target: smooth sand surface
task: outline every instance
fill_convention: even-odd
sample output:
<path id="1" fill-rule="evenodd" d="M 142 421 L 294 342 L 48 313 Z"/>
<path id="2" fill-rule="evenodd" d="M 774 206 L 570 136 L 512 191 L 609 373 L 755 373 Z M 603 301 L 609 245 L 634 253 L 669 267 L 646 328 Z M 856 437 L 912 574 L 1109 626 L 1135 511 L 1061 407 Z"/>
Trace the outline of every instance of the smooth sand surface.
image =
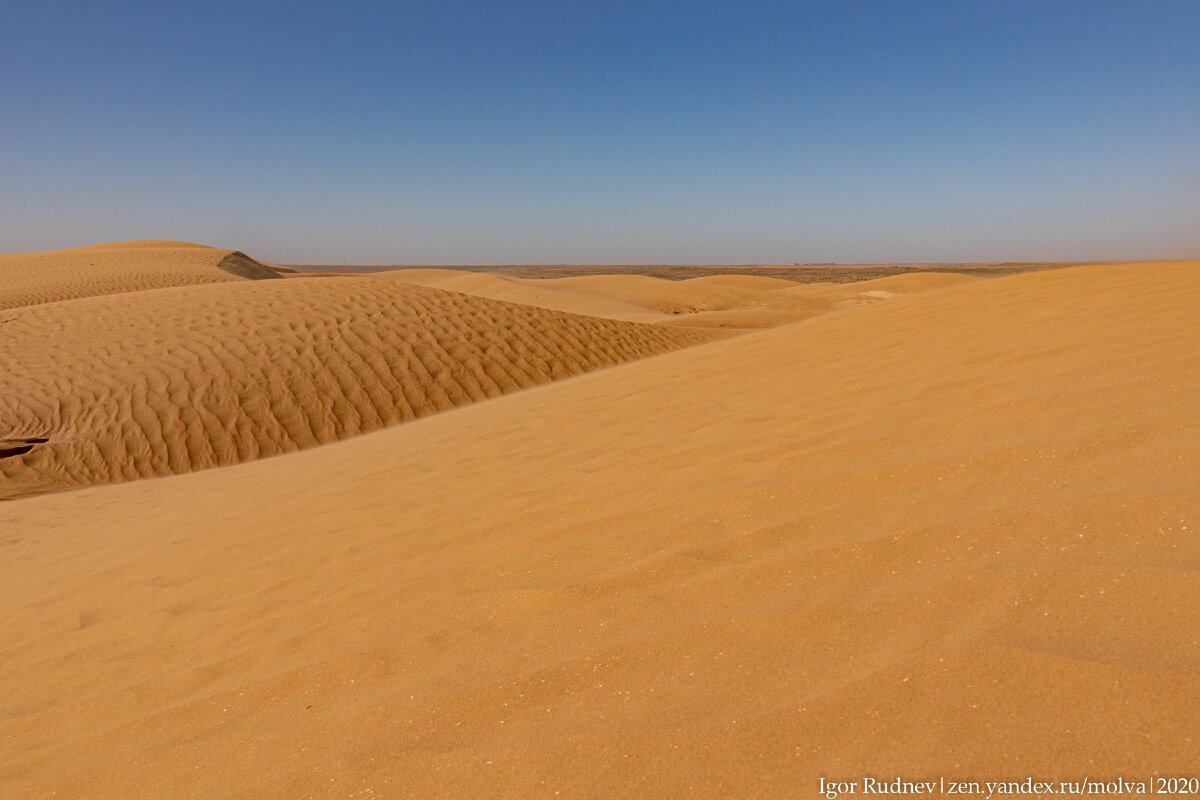
<path id="1" fill-rule="evenodd" d="M 1 503 L 0 795 L 13 798 L 614 797 L 815 797 L 818 776 L 996 779 L 1193 774 L 1200 735 L 1200 468 L 1200 263 L 1083 267 L 979 281 L 868 305 L 847 305 L 803 322 L 737 336 L 523 391 L 329 445 L 232 467 Z"/>
<path id="2" fill-rule="evenodd" d="M 500 274 L 444 269 L 405 269 L 373 274 L 376 279 L 403 282 L 566 312 L 630 321 L 665 323 L 673 326 L 740 329 L 765 328 L 813 317 L 844 305 L 876 302 L 893 296 L 961 284 L 978 279 L 958 274 L 921 274 L 896 276 L 854 283 L 825 283 L 801 284 L 773 277 L 749 275 L 716 275 L 677 281 L 642 275 L 607 274 L 545 279 L 516 278 Z"/>
<path id="3" fill-rule="evenodd" d="M 700 333 L 571 315 L 404 284 L 361 278 L 250 281 L 129 292 L 7 310 L 0 318 L 0 421 L 0 498 L 48 490 L 189 472 L 312 447 L 503 393 L 704 341 Z"/>
<path id="4" fill-rule="evenodd" d="M 115 243 L 35 253 L 0 254 L 0 310 L 83 297 L 130 292 L 148 289 L 279 277 L 275 268 L 260 263 L 237 251 L 214 248 L 183 242 L 148 240 Z"/>

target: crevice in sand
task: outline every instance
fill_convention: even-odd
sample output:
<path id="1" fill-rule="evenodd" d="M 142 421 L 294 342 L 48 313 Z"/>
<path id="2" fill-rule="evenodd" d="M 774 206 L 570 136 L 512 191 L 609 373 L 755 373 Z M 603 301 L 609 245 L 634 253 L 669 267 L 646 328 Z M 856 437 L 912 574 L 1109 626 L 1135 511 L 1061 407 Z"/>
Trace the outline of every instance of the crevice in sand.
<path id="1" fill-rule="evenodd" d="M 0 438 L 0 459 L 15 457 L 23 455 L 31 451 L 35 446 L 46 443 L 48 439 L 44 437 L 20 437 L 16 438 Z"/>

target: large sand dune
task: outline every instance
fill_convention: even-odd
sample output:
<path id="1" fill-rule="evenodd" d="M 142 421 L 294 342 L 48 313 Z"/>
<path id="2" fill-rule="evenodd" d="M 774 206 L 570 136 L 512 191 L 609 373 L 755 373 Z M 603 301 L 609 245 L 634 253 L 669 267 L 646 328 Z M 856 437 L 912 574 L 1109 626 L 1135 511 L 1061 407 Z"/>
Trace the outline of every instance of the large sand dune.
<path id="1" fill-rule="evenodd" d="M 254 260 L 242 253 L 183 242 L 149 240 L 116 243 L 34 253 L 0 255 L 0 310 L 83 297 L 131 292 L 148 289 L 278 277 L 277 270 Z"/>
<path id="2" fill-rule="evenodd" d="M 817 777 L 1100 778 L 1194 773 L 1200 731 L 1200 581 L 1200 264 L 1083 267 L 981 282 L 870 306 L 848 306 L 795 325 L 739 336 L 488 401 L 317 449 L 225 469 L 0 504 L 6 570 L 0 589 L 5 644 L 0 662 L 0 793 L 7 797 L 714 797 L 814 797 Z"/>
<path id="3" fill-rule="evenodd" d="M 321 444 L 498 394 L 703 341 L 702 334 L 563 314 L 436 290 L 362 278 L 238 282 L 131 292 L 9 309 L 0 319 L 0 497 L 181 472 L 239 462 Z"/>

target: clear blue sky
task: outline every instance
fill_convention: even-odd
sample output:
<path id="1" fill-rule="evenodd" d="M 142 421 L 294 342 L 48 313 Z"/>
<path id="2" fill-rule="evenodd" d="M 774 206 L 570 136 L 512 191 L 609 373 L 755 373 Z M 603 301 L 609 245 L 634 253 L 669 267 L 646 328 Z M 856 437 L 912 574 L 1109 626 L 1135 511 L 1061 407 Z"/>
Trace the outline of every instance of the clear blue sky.
<path id="1" fill-rule="evenodd" d="M 30 250 L 132 238 L 175 238 L 233 247 L 276 262 L 368 263 L 913 261 L 1200 257 L 1200 1 L 899 2 L 757 3 L 643 2 L 297 3 L 3 3 L 0 29 L 0 251 Z"/>

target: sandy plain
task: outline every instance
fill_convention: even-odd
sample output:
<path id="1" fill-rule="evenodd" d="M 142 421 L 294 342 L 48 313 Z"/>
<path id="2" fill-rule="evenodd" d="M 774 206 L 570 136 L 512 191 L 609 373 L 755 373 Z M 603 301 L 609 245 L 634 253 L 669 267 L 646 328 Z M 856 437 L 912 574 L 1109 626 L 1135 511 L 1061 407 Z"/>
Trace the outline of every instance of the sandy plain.
<path id="1" fill-rule="evenodd" d="M 240 253 L 168 241 L 0 257 L 0 559 L 0 796 L 120 798 L 477 797 L 815 797 L 818 777 L 1099 778 L 1194 774 L 1200 747 L 1200 468 L 1200 262 L 1079 265 L 996 276 L 914 271 L 843 284 L 728 272 L 670 281 L 640 274 L 551 277 L 429 269 L 327 277 L 283 270 Z"/>

